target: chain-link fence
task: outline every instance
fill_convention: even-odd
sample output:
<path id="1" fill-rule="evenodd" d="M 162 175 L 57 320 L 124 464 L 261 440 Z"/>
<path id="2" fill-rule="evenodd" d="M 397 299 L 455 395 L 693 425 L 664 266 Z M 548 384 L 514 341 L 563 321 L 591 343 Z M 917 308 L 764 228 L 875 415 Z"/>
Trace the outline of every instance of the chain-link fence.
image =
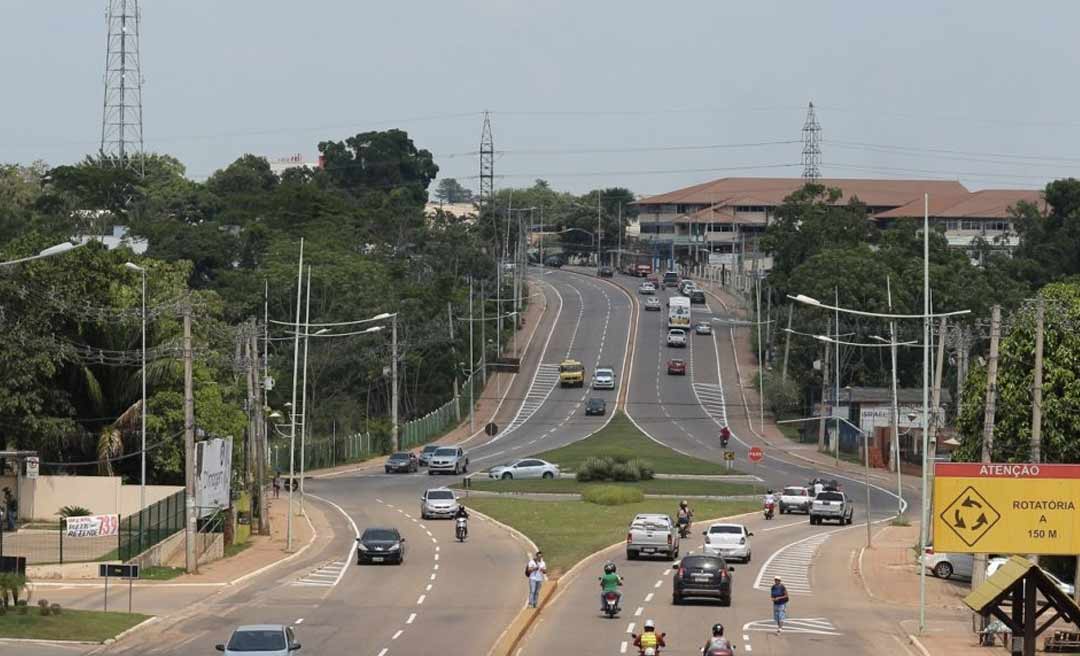
<path id="1" fill-rule="evenodd" d="M 457 399 L 452 399 L 438 408 L 424 416 L 408 422 L 401 426 L 400 437 L 400 448 L 409 449 L 426 444 L 440 437 L 457 425 L 464 419 L 468 417 L 470 398 L 479 398 L 482 391 L 481 382 L 474 376 L 466 380 Z"/>
<path id="2" fill-rule="evenodd" d="M 119 559 L 126 562 L 184 528 L 186 492 L 182 490 L 150 505 L 138 512 L 121 519 L 119 533 Z"/>
<path id="3" fill-rule="evenodd" d="M 26 558 L 27 565 L 37 565 L 116 560 L 119 552 L 119 535 L 114 535 L 99 537 L 69 537 L 65 535 L 65 518 L 60 518 L 54 521 L 35 522 L 25 525 L 15 532 L 3 531 L 0 535 L 0 556 Z"/>

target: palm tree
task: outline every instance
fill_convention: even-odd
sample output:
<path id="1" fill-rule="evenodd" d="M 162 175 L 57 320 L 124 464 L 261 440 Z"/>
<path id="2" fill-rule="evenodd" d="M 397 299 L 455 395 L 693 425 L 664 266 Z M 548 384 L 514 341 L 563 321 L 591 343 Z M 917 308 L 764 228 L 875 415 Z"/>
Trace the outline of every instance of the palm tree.
<path id="1" fill-rule="evenodd" d="M 122 455 L 124 447 L 123 440 L 124 433 L 139 430 L 140 424 L 142 401 L 138 400 L 121 413 L 117 419 L 102 429 L 99 435 L 97 446 L 97 453 L 99 474 L 109 476 L 113 475 L 112 461 Z"/>

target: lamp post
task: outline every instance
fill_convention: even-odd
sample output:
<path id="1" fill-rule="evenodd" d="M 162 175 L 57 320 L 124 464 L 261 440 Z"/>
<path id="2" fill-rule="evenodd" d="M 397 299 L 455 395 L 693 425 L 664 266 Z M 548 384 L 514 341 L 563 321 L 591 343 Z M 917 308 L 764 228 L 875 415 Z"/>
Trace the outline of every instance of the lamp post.
<path id="1" fill-rule="evenodd" d="M 25 262 L 46 258 L 66 252 L 82 246 L 82 244 L 76 245 L 69 242 L 63 242 L 44 249 L 35 255 L 4 262 L 0 262 L 0 266 L 10 266 Z"/>
<path id="2" fill-rule="evenodd" d="M 128 261 L 124 266 L 128 269 L 140 273 L 141 277 L 141 401 L 141 430 L 140 465 L 140 510 L 146 507 L 146 428 L 147 406 L 146 336 L 147 330 L 147 272 L 145 268 L 134 263 Z"/>

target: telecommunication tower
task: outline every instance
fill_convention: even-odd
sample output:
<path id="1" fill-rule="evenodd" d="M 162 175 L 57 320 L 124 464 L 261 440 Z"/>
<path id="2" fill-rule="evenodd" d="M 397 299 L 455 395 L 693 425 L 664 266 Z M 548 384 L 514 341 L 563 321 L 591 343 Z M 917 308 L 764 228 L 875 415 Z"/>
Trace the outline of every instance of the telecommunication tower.
<path id="1" fill-rule="evenodd" d="M 810 102 L 805 122 L 802 129 L 803 139 L 802 161 L 803 167 L 802 177 L 812 183 L 821 177 L 821 156 L 820 139 L 821 127 L 816 118 L 813 103 Z"/>
<path id="2" fill-rule="evenodd" d="M 479 209 L 480 217 L 484 216 L 486 212 L 492 212 L 494 208 L 494 147 L 489 112 L 485 111 L 479 152 L 480 160 L 479 191 Z"/>
<path id="3" fill-rule="evenodd" d="M 142 176 L 144 149 L 141 90 L 142 80 L 139 48 L 140 14 L 138 0 L 107 0 L 107 46 L 104 82 L 105 83 L 100 151 L 103 162 L 118 166 L 133 168 Z"/>

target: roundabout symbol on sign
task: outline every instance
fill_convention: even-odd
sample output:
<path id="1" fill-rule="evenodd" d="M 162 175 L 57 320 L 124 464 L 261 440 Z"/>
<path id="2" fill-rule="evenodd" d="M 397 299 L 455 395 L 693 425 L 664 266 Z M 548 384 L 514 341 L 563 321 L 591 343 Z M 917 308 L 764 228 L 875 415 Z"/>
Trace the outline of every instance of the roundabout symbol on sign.
<path id="1" fill-rule="evenodd" d="M 755 446 L 751 447 L 748 453 L 748 457 L 751 462 L 756 463 L 760 462 L 764 457 L 763 450 L 759 447 Z"/>

